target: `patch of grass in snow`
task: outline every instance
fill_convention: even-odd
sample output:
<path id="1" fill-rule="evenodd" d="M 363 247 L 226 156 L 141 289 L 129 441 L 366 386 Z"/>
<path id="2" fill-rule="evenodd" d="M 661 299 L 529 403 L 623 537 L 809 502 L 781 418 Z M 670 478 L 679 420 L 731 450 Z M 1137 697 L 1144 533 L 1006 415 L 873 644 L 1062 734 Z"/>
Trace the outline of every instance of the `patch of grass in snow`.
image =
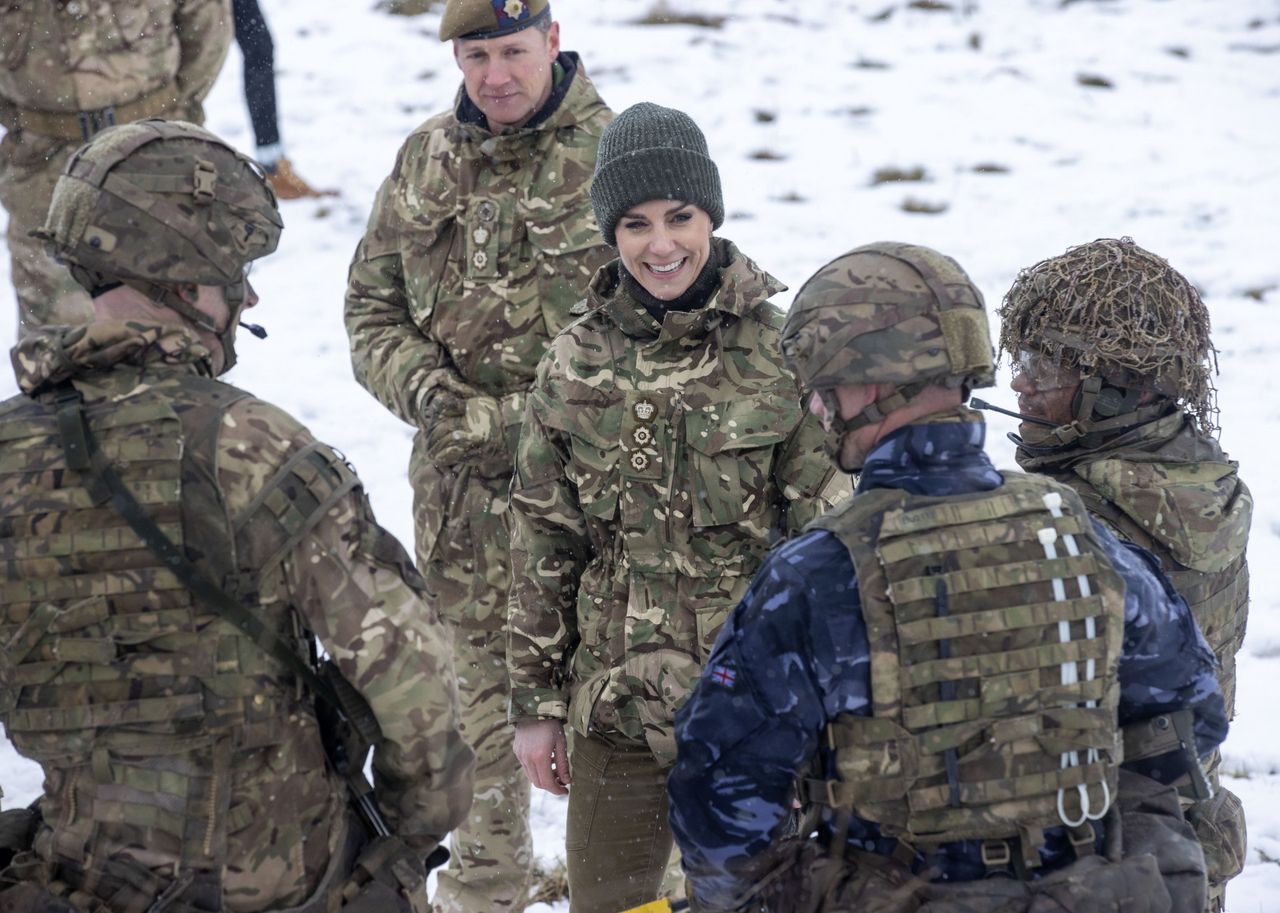
<path id="1" fill-rule="evenodd" d="M 914 197 L 907 197 L 899 207 L 904 211 L 910 213 L 934 215 L 944 213 L 949 209 L 949 204 L 945 202 L 924 200 Z"/>
<path id="2" fill-rule="evenodd" d="M 442 4 L 443 0 L 381 0 L 376 8 L 393 15 L 414 16 L 428 12 L 434 7 Z"/>
<path id="3" fill-rule="evenodd" d="M 1080 85 L 1085 87 L 1094 88 L 1113 89 L 1115 87 L 1113 82 L 1106 77 L 1095 74 L 1079 73 L 1076 77 L 1076 82 Z"/>
<path id="4" fill-rule="evenodd" d="M 567 867 L 564 860 L 556 859 L 549 869 L 540 861 L 536 866 L 529 900 L 531 904 L 540 903 L 553 904 L 568 897 Z"/>
<path id="5" fill-rule="evenodd" d="M 657 26 L 666 25 L 686 25 L 705 28 L 720 29 L 728 17 L 716 15 L 707 15 L 696 13 L 671 10 L 664 0 L 659 0 L 645 15 L 632 21 L 637 25 Z"/>
<path id="6" fill-rule="evenodd" d="M 871 187 L 889 183 L 922 182 L 930 179 L 928 173 L 924 167 L 918 165 L 909 167 L 887 166 L 879 168 L 874 171 L 870 180 Z"/>

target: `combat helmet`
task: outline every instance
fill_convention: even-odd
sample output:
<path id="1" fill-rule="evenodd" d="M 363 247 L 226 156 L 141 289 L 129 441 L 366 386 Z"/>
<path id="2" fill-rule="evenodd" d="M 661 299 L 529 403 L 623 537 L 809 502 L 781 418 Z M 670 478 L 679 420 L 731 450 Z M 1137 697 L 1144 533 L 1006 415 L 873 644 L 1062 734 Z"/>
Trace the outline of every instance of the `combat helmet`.
<path id="1" fill-rule="evenodd" d="M 181 315 L 185 320 L 218 336 L 225 352 L 225 370 L 235 363 L 234 331 L 246 297 L 246 266 L 275 250 L 283 227 L 276 199 L 259 166 L 208 131 L 186 122 L 145 120 L 104 130 L 73 154 L 55 187 L 46 224 L 34 234 L 46 241 L 55 258 L 67 263 L 74 278 L 91 293 L 120 284 L 128 285 Z M 232 315 L 226 328 L 219 330 L 212 318 L 182 299 L 175 287 L 186 284 L 222 286 Z"/>
<path id="2" fill-rule="evenodd" d="M 1015 370 L 1028 370 L 1027 362 L 1039 361 L 1043 372 L 1078 371 L 1082 378 L 1072 405 L 1073 423 L 1036 435 L 1036 442 L 1016 441 L 1031 452 L 1050 452 L 1093 442 L 1158 417 L 1178 405 L 1193 416 L 1204 433 L 1213 432 L 1217 410 L 1212 374 L 1217 372 L 1216 353 L 1211 344 L 1209 314 L 1196 288 L 1168 262 L 1126 238 L 1102 239 L 1074 247 L 1021 271 L 1002 302 L 1000 347 L 1016 361 Z"/>
<path id="3" fill-rule="evenodd" d="M 880 241 L 851 250 L 819 269 L 798 292 L 785 323 L 781 343 L 783 355 L 806 391 L 817 392 L 833 419 L 825 444 L 828 454 L 834 457 L 845 434 L 876 422 L 906 405 L 931 384 L 968 391 L 994 384 L 994 356 L 982 294 L 955 260 L 927 247 Z M 849 419 L 840 419 L 833 388 L 842 384 L 893 384 L 897 389 Z"/>

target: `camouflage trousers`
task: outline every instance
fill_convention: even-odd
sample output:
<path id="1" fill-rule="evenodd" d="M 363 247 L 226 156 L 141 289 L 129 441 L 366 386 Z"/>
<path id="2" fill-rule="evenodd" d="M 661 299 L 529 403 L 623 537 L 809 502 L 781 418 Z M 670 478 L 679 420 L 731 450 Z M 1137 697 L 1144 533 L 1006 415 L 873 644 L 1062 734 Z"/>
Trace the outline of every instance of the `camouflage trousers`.
<path id="1" fill-rule="evenodd" d="M 1213 797 L 1202 802 L 1184 803 L 1184 815 L 1193 827 L 1204 853 L 1208 877 L 1208 902 L 1205 913 L 1223 913 L 1226 909 L 1225 898 L 1227 883 L 1243 870 L 1247 846 L 1246 822 L 1241 801 L 1232 791 L 1221 785 L 1218 768 L 1219 757 L 1216 751 L 1208 778 L 1213 790 Z"/>
<path id="2" fill-rule="evenodd" d="M 18 303 L 18 334 L 42 325 L 86 323 L 94 317 L 92 303 L 86 291 L 73 280 L 66 267 L 57 263 L 45 250 L 43 242 L 30 237 L 28 233 L 44 224 L 55 183 L 76 144 L 19 131 L 7 133 L 0 143 L 0 202 L 8 212 L 7 242 L 11 259 L 11 273 Z"/>
<path id="3" fill-rule="evenodd" d="M 510 581 L 509 536 L 503 512 L 511 468 L 505 464 L 440 468 L 425 459 L 419 434 L 410 467 L 418 564 L 426 581 L 432 603 L 453 630 L 455 667 L 461 703 L 461 732 L 476 754 L 473 802 L 467 818 L 450 836 L 451 857 L 447 867 L 438 871 L 433 907 L 437 913 L 517 913 L 525 909 L 533 862 L 529 820 L 530 786 L 513 752 L 513 729 L 507 719 L 510 690 L 503 628 Z"/>
<path id="4" fill-rule="evenodd" d="M 507 721 L 508 685 L 504 638 L 478 633 L 455 631 L 454 659 L 461 700 L 461 733 L 477 755 L 473 803 L 465 821 L 450 834 L 451 856 L 447 867 L 437 872 L 437 886 L 432 900 L 435 913 L 479 913 L 483 911 L 521 911 L 525 908 L 532 868 L 532 845 L 528 822 L 530 785 L 513 753 L 513 729 Z"/>
<path id="5" fill-rule="evenodd" d="M 1226 909 L 1225 898 L 1227 883 L 1243 870 L 1247 847 L 1246 819 L 1240 798 L 1220 783 L 1219 768 L 1221 761 L 1220 751 L 1215 750 L 1205 765 L 1208 779 L 1214 794 L 1210 800 L 1184 805 L 1187 820 L 1193 825 L 1205 855 L 1209 884 L 1209 899 L 1206 913 L 1223 913 Z M 1237 674 L 1236 657 L 1243 635 L 1243 618 L 1237 640 L 1219 645 L 1215 651 L 1220 663 L 1219 681 L 1222 688 L 1228 719 L 1234 719 Z"/>

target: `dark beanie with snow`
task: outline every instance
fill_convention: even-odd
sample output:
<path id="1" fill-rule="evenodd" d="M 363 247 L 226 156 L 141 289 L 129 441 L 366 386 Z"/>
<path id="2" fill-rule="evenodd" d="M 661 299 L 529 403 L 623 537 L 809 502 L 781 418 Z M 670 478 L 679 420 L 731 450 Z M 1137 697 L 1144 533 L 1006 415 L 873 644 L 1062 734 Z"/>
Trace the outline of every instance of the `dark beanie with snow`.
<path id="1" fill-rule="evenodd" d="M 675 200 L 694 204 L 707 213 L 714 227 L 720 227 L 724 218 L 723 196 L 718 169 L 709 156 L 705 137 L 694 121 L 681 111 L 644 102 L 628 107 L 608 125 L 602 134 L 590 194 L 599 226 L 607 243 L 616 247 L 616 225 L 623 215 L 634 206 L 653 200 Z"/>

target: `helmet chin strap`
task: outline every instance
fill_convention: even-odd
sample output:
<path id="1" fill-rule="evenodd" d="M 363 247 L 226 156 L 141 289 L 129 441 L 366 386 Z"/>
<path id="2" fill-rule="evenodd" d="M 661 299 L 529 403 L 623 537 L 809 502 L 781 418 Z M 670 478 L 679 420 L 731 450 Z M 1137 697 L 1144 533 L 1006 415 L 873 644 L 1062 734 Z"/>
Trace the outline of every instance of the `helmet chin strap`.
<path id="1" fill-rule="evenodd" d="M 261 339 L 267 337 L 267 331 L 259 325 L 241 322 L 239 318 L 247 299 L 247 280 L 243 279 L 224 287 L 224 298 L 227 304 L 229 313 L 226 326 L 220 330 L 212 316 L 202 311 L 186 300 L 173 288 L 139 279 L 127 279 L 123 283 L 138 291 L 155 303 L 173 311 L 195 326 L 215 336 L 218 340 L 223 351 L 224 361 L 221 373 L 228 371 L 236 364 L 235 333 L 237 326 L 243 326 L 254 336 Z"/>
<path id="2" fill-rule="evenodd" d="M 818 391 L 828 415 L 832 416 L 830 427 L 823 441 L 824 453 L 843 471 L 849 473 L 857 472 L 862 466 L 846 467 L 840 461 L 844 440 L 847 434 L 884 421 L 890 414 L 906 406 L 931 384 L 927 382 L 917 382 L 899 387 L 891 393 L 868 404 L 858 414 L 848 418 L 841 418 L 839 404 L 833 389 Z"/>

